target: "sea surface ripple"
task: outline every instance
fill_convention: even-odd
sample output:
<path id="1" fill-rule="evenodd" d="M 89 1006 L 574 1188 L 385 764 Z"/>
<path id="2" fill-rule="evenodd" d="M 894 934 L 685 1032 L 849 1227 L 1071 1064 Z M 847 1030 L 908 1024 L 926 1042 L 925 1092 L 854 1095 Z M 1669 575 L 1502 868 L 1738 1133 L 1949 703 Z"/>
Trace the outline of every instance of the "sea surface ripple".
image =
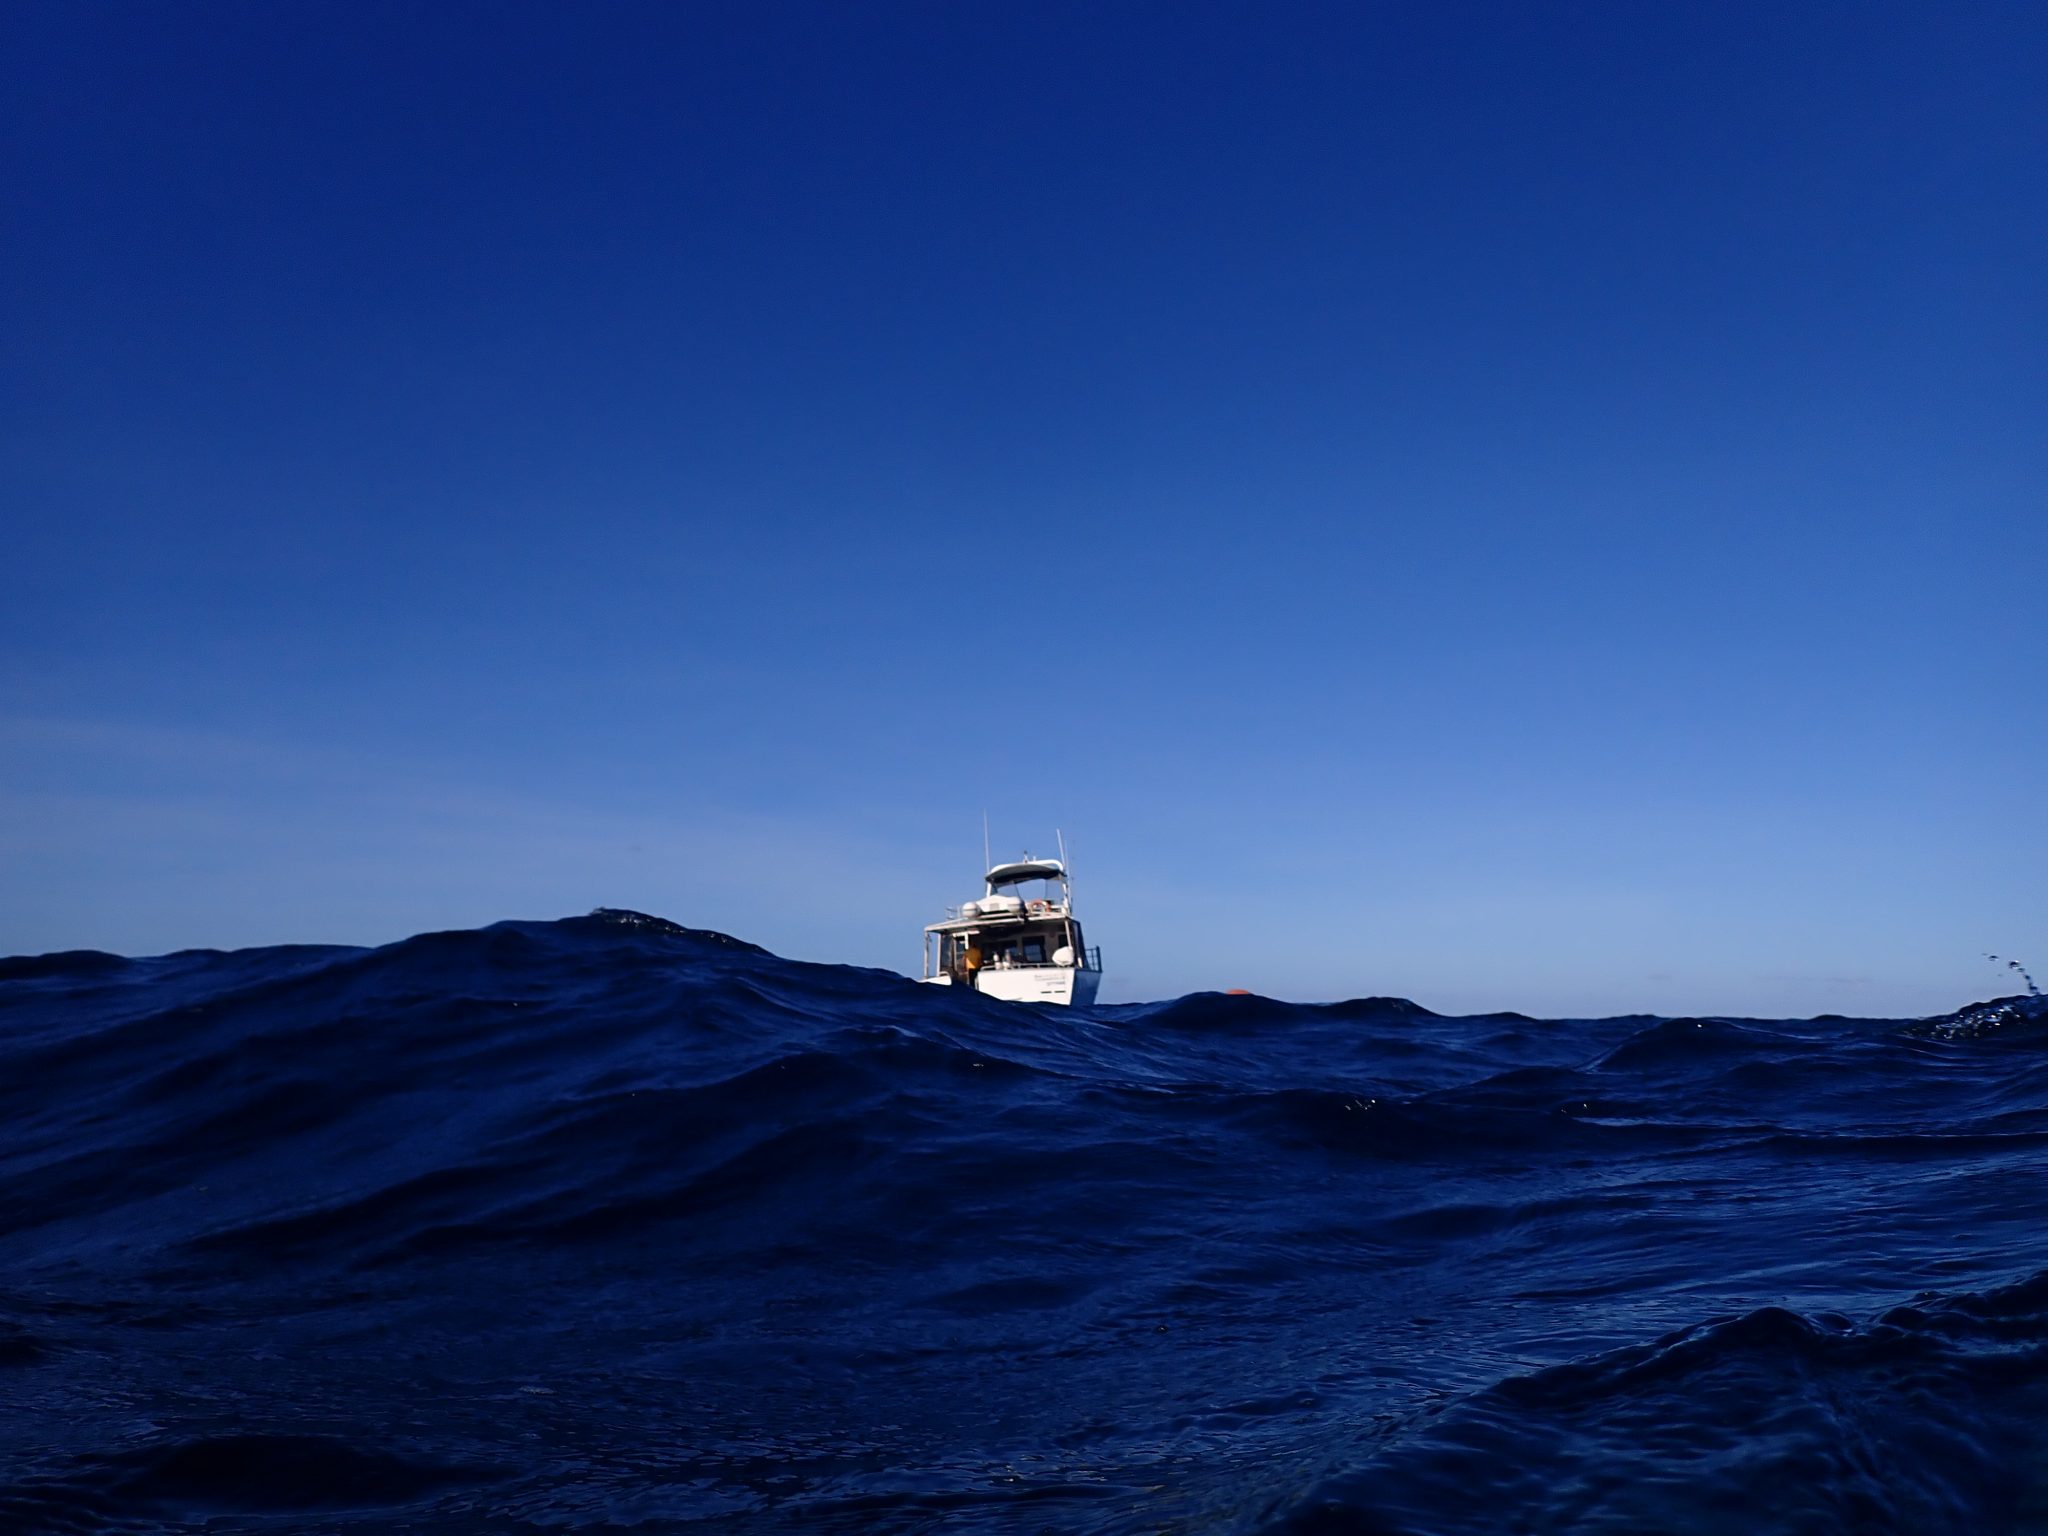
<path id="1" fill-rule="evenodd" d="M 628 913 L 425 935 L 378 949 L 298 947 L 132 959 L 85 952 L 0 962 L 0 1525 L 7 1532 L 295 1531 L 1876 1532 L 2048 1530 L 2048 1013 L 2023 996 L 1931 1021 L 1445 1018 L 1395 998 L 1310 1007 L 1235 995 L 1079 1011 L 1026 1008 L 860 969 L 792 963 L 736 940 Z"/>

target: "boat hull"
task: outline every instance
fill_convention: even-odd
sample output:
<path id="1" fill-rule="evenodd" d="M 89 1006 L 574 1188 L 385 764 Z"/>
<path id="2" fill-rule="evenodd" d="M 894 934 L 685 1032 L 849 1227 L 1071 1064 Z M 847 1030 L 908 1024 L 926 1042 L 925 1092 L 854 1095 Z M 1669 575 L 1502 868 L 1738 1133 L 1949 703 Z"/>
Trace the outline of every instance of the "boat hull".
<path id="1" fill-rule="evenodd" d="M 1006 969 L 986 969 L 980 972 L 976 989 L 986 995 L 1006 1000 L 1056 1006 L 1088 1006 L 1094 1004 L 1100 988 L 1101 971 L 1048 966 Z M 931 984 L 951 985 L 951 977 L 940 975 L 922 979 Z"/>

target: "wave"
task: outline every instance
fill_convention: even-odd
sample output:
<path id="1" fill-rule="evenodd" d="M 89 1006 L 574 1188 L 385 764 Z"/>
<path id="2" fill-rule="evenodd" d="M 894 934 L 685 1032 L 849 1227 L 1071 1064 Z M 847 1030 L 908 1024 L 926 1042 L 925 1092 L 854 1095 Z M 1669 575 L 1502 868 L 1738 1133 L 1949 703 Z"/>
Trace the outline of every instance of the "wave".
<path id="1" fill-rule="evenodd" d="M 1533 1532 L 1752 1529 L 1888 1532 L 2005 1528 L 2041 1505 L 2038 1414 L 2048 1403 L 2048 1273 L 1984 1292 L 1924 1295 L 1868 1321 L 1768 1307 L 1682 1329 L 1658 1340 L 1512 1377 L 1403 1429 L 1364 1466 L 1324 1482 L 1265 1523 L 1275 1532 L 1497 1532 L 1504 1507 L 1515 1510 L 1514 1528 Z"/>
<path id="2" fill-rule="evenodd" d="M 1205 1530 L 1995 1530 L 2037 1507 L 2048 1239 L 2036 1228 L 2038 1156 L 2048 1134 L 2048 1057 L 2032 1030 L 1966 1009 L 1946 1021 L 1452 1018 L 1391 997 L 1318 1005 L 1218 994 L 1081 1011 L 1023 1007 L 862 969 L 787 961 L 720 932 L 608 912 L 422 936 L 374 949 L 312 946 L 125 959 L 87 952 L 0 962 L 0 1305 L 0 1525 L 26 1530 L 194 1530 L 270 1520 L 313 1531 L 649 1528 Z"/>

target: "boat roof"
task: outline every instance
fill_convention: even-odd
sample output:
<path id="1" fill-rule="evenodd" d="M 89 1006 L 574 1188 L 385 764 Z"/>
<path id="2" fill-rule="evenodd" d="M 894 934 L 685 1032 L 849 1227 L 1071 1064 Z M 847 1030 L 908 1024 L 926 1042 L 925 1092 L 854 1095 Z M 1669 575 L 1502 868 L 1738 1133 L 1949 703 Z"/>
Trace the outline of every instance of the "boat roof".
<path id="1" fill-rule="evenodd" d="M 1055 859 L 1032 860 L 1028 859 L 996 865 L 987 872 L 986 881 L 991 889 L 1037 880 L 1064 880 L 1067 873 L 1062 862 Z"/>
<path id="2" fill-rule="evenodd" d="M 1027 932 L 1034 930 L 1059 931 L 1074 921 L 1070 909 L 1058 903 L 1048 903 L 1045 911 L 1035 914 L 1026 909 L 985 912 L 970 916 L 952 916 L 925 926 L 925 932 L 1001 932 L 1016 930 Z"/>

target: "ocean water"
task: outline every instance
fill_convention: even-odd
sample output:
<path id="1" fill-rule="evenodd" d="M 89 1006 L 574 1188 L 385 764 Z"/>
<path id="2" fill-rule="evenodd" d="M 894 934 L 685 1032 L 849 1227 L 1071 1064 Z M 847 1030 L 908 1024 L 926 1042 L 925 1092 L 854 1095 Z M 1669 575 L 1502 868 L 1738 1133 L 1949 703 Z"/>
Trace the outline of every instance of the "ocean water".
<path id="1" fill-rule="evenodd" d="M 0 1531 L 1976 1532 L 2048 1528 L 2048 1012 L 2024 996 L 1932 1021 L 1446 1018 L 1392 998 L 1314 1007 L 1215 995 L 1081 1012 L 1030 1009 L 859 969 L 809 965 L 628 913 L 423 936 L 375 950 L 301 947 L 130 960 L 89 953 L 0 962 Z"/>

